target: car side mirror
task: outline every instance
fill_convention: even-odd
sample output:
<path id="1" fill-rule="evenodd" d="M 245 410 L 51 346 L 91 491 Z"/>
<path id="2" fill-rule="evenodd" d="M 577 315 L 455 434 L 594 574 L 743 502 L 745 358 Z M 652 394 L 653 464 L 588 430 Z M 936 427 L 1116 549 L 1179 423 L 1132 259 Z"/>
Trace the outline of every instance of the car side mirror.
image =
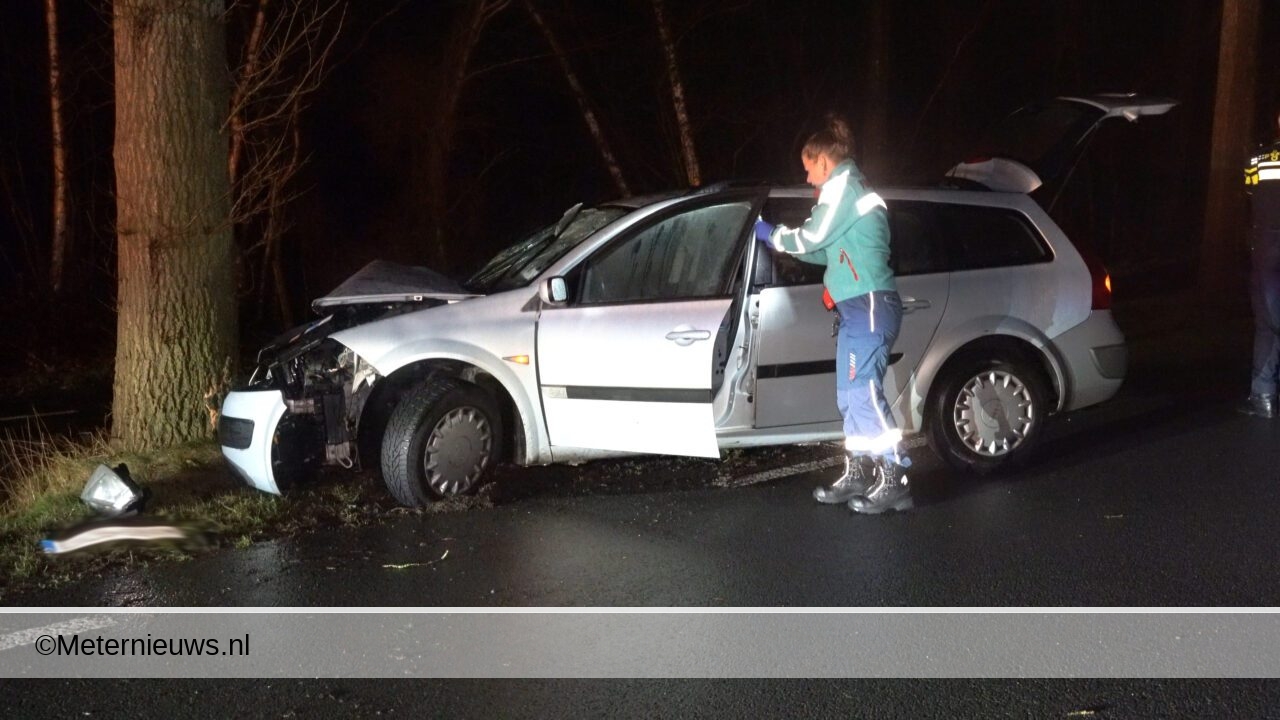
<path id="1" fill-rule="evenodd" d="M 564 277 L 557 276 L 548 279 L 541 284 L 540 291 L 540 295 L 543 302 L 552 305 L 560 305 L 566 303 L 568 299 L 567 285 Z"/>

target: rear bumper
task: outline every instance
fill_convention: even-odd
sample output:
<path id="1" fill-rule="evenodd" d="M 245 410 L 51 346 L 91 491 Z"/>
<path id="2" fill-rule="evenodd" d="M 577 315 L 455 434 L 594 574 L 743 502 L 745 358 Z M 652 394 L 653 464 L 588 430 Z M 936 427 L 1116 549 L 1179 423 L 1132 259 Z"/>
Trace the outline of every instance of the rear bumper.
<path id="1" fill-rule="evenodd" d="M 1127 345 L 1120 344 L 1107 346 L 1091 348 L 1091 356 L 1095 366 L 1102 378 L 1123 380 L 1127 371 L 1128 357 Z"/>
<path id="2" fill-rule="evenodd" d="M 219 420 L 218 435 L 223 455 L 241 478 L 252 487 L 276 495 L 281 494 L 273 470 L 273 453 L 276 431 L 286 411 L 282 393 L 277 390 L 263 391 L 234 391 L 229 393 L 223 404 Z"/>
<path id="3" fill-rule="evenodd" d="M 1100 403 L 1112 397 L 1119 391 L 1127 371 L 1128 352 L 1123 333 L 1115 323 L 1110 310 L 1094 310 L 1085 321 L 1053 340 L 1063 357 L 1067 386 L 1062 409 L 1072 410 Z"/>

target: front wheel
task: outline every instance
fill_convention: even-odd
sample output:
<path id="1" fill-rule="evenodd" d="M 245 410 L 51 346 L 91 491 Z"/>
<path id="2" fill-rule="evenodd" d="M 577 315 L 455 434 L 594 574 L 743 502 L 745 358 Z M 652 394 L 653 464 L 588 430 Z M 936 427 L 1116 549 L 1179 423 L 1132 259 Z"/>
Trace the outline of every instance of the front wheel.
<path id="1" fill-rule="evenodd" d="M 947 371 L 929 405 L 928 437 L 933 450 L 951 465 L 961 470 L 983 474 L 1002 468 L 1016 467 L 1026 461 L 1040 438 L 1048 410 L 1049 395 L 1041 371 L 1025 361 L 974 357 L 963 360 Z"/>
<path id="2" fill-rule="evenodd" d="M 404 506 L 422 506 L 434 499 L 474 493 L 497 461 L 502 440 L 502 429 L 499 411 L 493 399 L 479 387 L 451 378 L 429 378 L 411 389 L 390 415 L 383 438 L 381 456 L 381 468 L 384 481 L 392 495 Z"/>

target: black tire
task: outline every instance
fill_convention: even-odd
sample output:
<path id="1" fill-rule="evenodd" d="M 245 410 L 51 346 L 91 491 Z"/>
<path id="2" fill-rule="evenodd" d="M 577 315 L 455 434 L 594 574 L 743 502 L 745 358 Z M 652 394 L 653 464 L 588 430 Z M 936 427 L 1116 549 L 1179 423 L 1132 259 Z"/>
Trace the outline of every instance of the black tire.
<path id="1" fill-rule="evenodd" d="M 479 387 L 460 380 L 444 377 L 427 379 L 410 389 L 391 413 L 383 437 L 381 453 L 381 466 L 384 482 L 397 501 L 406 506 L 421 506 L 439 498 L 475 493 L 498 461 L 503 432 L 499 410 L 493 398 Z"/>
<path id="2" fill-rule="evenodd" d="M 961 358 L 944 372 L 928 403 L 926 423 L 928 443 L 938 455 L 955 468 L 980 475 L 1021 466 L 1030 458 L 1042 434 L 1049 409 L 1049 391 L 1042 371 L 1027 359 L 973 355 Z"/>

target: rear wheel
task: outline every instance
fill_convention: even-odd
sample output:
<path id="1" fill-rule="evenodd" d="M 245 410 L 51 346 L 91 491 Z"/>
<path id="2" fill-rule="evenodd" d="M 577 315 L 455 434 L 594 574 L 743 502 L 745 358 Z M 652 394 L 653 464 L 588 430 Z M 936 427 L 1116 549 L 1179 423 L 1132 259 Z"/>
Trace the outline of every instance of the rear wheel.
<path id="1" fill-rule="evenodd" d="M 382 475 L 389 490 L 400 503 L 410 506 L 421 506 L 437 498 L 474 493 L 496 463 L 502 440 L 502 428 L 498 406 L 485 391 L 469 383 L 451 378 L 429 378 L 411 389 L 391 413 L 383 437 L 381 456 Z"/>
<path id="2" fill-rule="evenodd" d="M 947 371 L 929 405 L 928 436 L 931 446 L 939 456 L 958 469 L 982 474 L 1023 464 L 1028 458 L 1039 440 L 1048 410 L 1049 394 L 1041 371 L 1025 359 L 987 358 L 974 356 L 963 359 Z"/>

